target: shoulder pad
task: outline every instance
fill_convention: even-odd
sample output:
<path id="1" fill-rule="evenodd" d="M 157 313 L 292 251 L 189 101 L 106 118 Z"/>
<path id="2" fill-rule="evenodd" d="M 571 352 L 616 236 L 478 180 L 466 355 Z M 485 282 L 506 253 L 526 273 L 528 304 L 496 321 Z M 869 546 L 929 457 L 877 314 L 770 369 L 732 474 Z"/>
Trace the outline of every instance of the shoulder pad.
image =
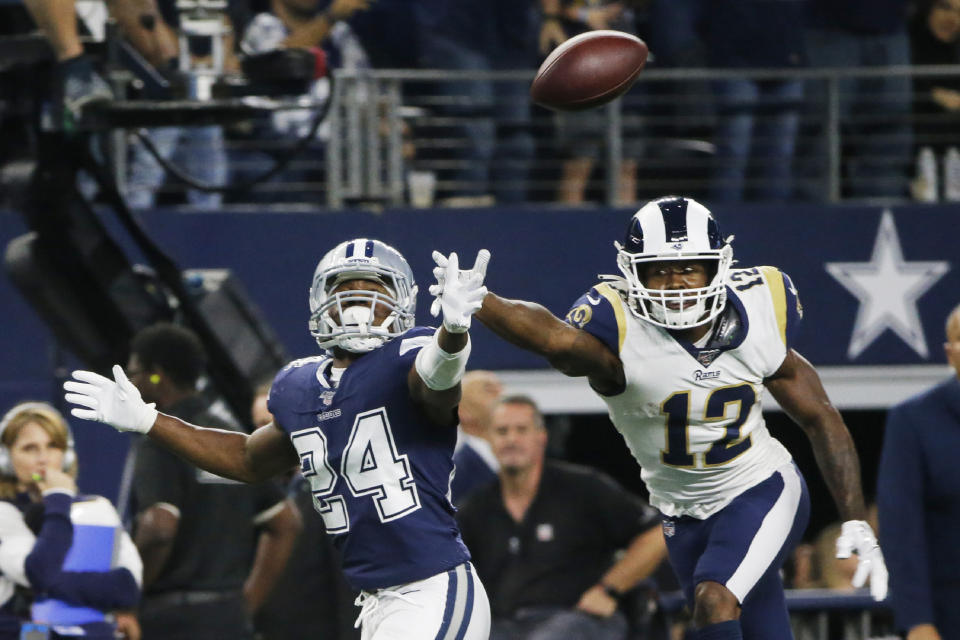
<path id="1" fill-rule="evenodd" d="M 585 294 L 575 301 L 566 315 L 565 320 L 568 324 L 588 332 L 604 342 L 613 353 L 619 355 L 626 335 L 626 314 L 622 295 L 607 281 L 593 287 Z"/>

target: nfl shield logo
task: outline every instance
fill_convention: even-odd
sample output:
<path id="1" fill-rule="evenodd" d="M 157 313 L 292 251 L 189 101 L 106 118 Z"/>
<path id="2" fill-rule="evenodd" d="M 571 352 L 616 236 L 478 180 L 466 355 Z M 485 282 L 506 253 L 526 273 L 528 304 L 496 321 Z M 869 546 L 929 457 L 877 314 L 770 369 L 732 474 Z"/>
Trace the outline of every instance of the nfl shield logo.
<path id="1" fill-rule="evenodd" d="M 320 396 L 324 406 L 330 406 L 332 402 L 334 396 L 336 392 L 334 391 L 324 391 Z"/>
<path id="2" fill-rule="evenodd" d="M 663 521 L 662 525 L 663 529 L 663 532 L 666 537 L 672 537 L 675 533 L 675 523 L 671 521 Z"/>
<path id="3" fill-rule="evenodd" d="M 710 365 L 716 358 L 720 353 L 720 349 L 706 349 L 699 352 L 696 358 L 704 367 L 709 367 Z"/>

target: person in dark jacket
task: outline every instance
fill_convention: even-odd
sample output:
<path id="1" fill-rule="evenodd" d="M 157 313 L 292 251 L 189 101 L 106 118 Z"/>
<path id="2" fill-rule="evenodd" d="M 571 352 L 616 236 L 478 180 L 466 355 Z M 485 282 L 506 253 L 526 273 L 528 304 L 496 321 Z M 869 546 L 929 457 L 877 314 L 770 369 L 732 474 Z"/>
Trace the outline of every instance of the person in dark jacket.
<path id="1" fill-rule="evenodd" d="M 888 74 L 883 76 L 861 77 L 841 77 L 837 84 L 844 149 L 844 191 L 852 197 L 904 197 L 907 191 L 907 171 L 912 145 L 910 78 L 902 74 Z M 910 51 L 906 17 L 908 0 L 807 0 L 806 54 L 810 67 L 823 68 L 891 67 L 910 64 Z M 811 112 L 818 122 L 823 120 L 827 102 L 825 82 L 819 79 L 808 84 Z M 815 148 L 803 152 L 815 166 L 824 167 L 827 155 L 827 132 L 821 127 L 816 133 Z M 822 181 L 809 180 L 804 183 L 817 190 L 807 195 L 816 200 L 823 200 L 827 194 Z"/>
<path id="2" fill-rule="evenodd" d="M 751 195 L 765 201 L 787 201 L 792 193 L 792 168 L 803 94 L 803 81 L 795 78 L 776 79 L 724 78 L 712 82 L 717 104 L 718 124 L 715 136 L 716 158 L 709 198 L 715 202 L 739 202 Z M 712 0 L 705 4 L 704 28 L 709 61 L 713 66 L 723 68 L 797 68 L 804 62 L 804 43 L 802 25 L 805 0 Z M 748 173 L 756 174 L 756 179 L 748 179 Z"/>
<path id="3" fill-rule="evenodd" d="M 489 584 L 493 621 L 490 640 L 508 640 L 562 637 L 568 639 L 621 640 L 627 637 L 627 620 L 619 606 L 623 595 L 652 574 L 666 556 L 666 546 L 656 512 L 604 474 L 589 468 L 545 459 L 548 432 L 536 403 L 526 396 L 508 396 L 494 410 L 490 434 L 493 450 L 500 464 L 497 481 L 474 492 L 463 506 L 458 517 L 464 541 L 471 550 L 479 575 Z"/>
<path id="4" fill-rule="evenodd" d="M 946 356 L 956 375 L 892 408 L 888 415 L 878 479 L 879 526 L 890 575 L 890 598 L 897 626 L 907 632 L 907 640 L 960 640 L 960 583 L 956 578 L 960 564 L 960 549 L 954 540 L 960 528 L 960 467 L 956 463 L 956 453 L 960 448 L 960 308 L 959 304 L 949 316 L 946 328 Z"/>
<path id="5" fill-rule="evenodd" d="M 199 469 L 146 437 L 138 443 L 132 493 L 136 516 L 134 540 L 144 560 L 144 597 L 139 612 L 145 640 L 192 640 L 199 637 L 242 639 L 252 637 L 251 620 L 270 593 L 289 558 L 301 526 L 299 514 L 281 490 L 269 481 L 248 486 Z M 190 423 L 212 425 L 228 431 L 236 431 L 196 389 L 206 361 L 198 336 L 184 327 L 161 323 L 143 329 L 133 339 L 128 367 L 131 381 L 148 402 L 155 402 L 157 407 Z"/>

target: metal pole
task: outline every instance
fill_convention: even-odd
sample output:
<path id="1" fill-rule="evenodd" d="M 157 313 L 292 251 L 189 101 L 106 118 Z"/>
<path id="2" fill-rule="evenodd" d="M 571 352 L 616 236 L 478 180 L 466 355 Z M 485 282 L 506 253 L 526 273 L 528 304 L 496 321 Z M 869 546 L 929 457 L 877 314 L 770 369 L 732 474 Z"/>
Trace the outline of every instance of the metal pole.
<path id="1" fill-rule="evenodd" d="M 380 120 L 380 82 L 365 74 L 361 79 L 360 90 L 360 99 L 364 102 L 365 148 L 367 176 L 364 196 L 370 198 L 380 198 L 383 194 L 383 180 L 381 151 Z"/>
<path id="2" fill-rule="evenodd" d="M 107 20 L 105 33 L 107 45 L 108 77 L 114 99 L 119 100 L 125 100 L 127 85 L 131 78 L 129 73 L 122 68 L 119 58 L 120 38 L 119 28 L 115 19 L 111 18 Z M 117 190 L 126 197 L 127 159 L 127 131 L 123 129 L 112 129 L 107 136 L 109 160 Z"/>
<path id="3" fill-rule="evenodd" d="M 403 122 L 399 113 L 399 109 L 401 98 L 400 80 L 391 80 L 387 85 L 387 114 L 389 125 L 388 168 L 388 186 L 391 205 L 402 206 L 404 201 L 403 142 L 402 130 Z"/>
<path id="4" fill-rule="evenodd" d="M 332 209 L 340 209 L 343 205 L 342 183 L 343 179 L 343 150 L 342 146 L 341 105 L 343 93 L 340 88 L 342 80 L 336 75 L 332 93 L 327 97 L 331 102 L 329 115 L 330 121 L 330 136 L 326 146 L 326 168 L 327 206 Z"/>
<path id="5" fill-rule="evenodd" d="M 841 149 L 840 126 L 839 81 L 836 75 L 832 75 L 827 78 L 827 134 L 828 198 L 830 202 L 839 202 L 841 198 Z"/>
<path id="6" fill-rule="evenodd" d="M 619 205 L 618 199 L 622 158 L 622 98 L 607 104 L 606 109 L 608 123 L 607 132 L 607 165 L 606 188 L 606 203 L 611 206 Z"/>
<path id="7" fill-rule="evenodd" d="M 360 197 L 363 193 L 363 184 L 364 150 L 361 111 L 358 96 L 358 85 L 357 78 L 351 77 L 345 84 L 345 96 L 347 139 L 347 195 L 351 197 Z"/>

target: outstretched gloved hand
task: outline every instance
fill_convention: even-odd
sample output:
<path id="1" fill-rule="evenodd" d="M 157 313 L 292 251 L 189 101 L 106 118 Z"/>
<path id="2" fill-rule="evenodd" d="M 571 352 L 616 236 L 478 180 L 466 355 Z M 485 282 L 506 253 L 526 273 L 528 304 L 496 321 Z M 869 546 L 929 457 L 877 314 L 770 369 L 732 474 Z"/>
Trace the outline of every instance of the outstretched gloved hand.
<path id="1" fill-rule="evenodd" d="M 131 431 L 146 434 L 152 427 L 158 414 L 153 403 L 148 404 L 143 401 L 138 390 L 129 380 L 120 365 L 114 365 L 112 370 L 114 379 L 110 379 L 93 372 L 82 370 L 75 370 L 72 374 L 73 380 L 69 380 L 64 383 L 65 399 L 74 406 L 71 410 L 71 414 L 78 418 L 103 422 L 109 424 L 119 431 Z"/>

